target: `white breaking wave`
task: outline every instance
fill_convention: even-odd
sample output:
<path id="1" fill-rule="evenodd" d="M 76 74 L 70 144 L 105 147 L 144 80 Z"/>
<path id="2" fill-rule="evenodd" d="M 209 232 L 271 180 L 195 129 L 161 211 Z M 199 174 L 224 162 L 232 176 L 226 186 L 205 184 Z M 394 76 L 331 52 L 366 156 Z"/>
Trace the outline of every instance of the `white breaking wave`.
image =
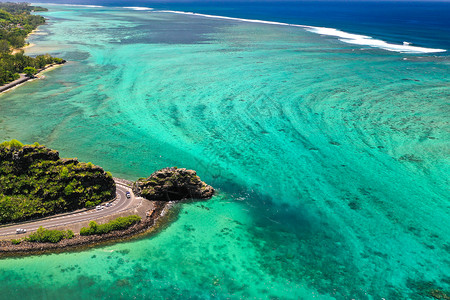
<path id="1" fill-rule="evenodd" d="M 446 50 L 442 49 L 427 48 L 423 47 L 411 46 L 410 43 L 394 44 L 386 42 L 382 40 L 375 39 L 369 36 L 348 33 L 346 32 L 331 28 L 315 27 L 306 28 L 308 31 L 324 35 L 339 37 L 339 40 L 350 44 L 354 44 L 367 46 L 374 47 L 390 51 L 393 51 L 403 53 L 433 53 L 446 52 Z"/>
<path id="2" fill-rule="evenodd" d="M 153 12 L 170 13 L 179 14 L 192 15 L 210 18 L 221 19 L 245 22 L 284 26 L 300 27 L 306 29 L 307 31 L 323 35 L 338 37 L 340 41 L 351 44 L 366 46 L 403 53 L 433 53 L 446 52 L 446 49 L 440 49 L 411 46 L 410 43 L 394 44 L 386 42 L 382 40 L 375 39 L 369 36 L 349 33 L 337 29 L 331 28 L 319 27 L 286 23 L 280 22 L 269 21 L 249 19 L 238 18 L 222 16 L 204 14 L 189 12 L 166 10 L 152 11 Z"/>
<path id="3" fill-rule="evenodd" d="M 125 7 L 123 8 L 130 9 L 140 11 L 153 10 L 153 8 L 145 7 Z"/>

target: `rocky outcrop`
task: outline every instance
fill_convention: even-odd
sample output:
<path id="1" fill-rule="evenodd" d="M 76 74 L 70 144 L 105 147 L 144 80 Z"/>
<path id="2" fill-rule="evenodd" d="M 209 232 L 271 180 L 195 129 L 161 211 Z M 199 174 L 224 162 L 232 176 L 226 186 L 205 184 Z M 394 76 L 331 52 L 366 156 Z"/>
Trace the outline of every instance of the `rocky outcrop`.
<path id="1" fill-rule="evenodd" d="M 214 193 L 214 188 L 208 185 L 204 182 L 200 180 L 195 171 L 182 168 L 171 167 L 173 168 L 165 168 L 155 172 L 149 177 L 145 179 L 140 179 L 134 184 L 133 189 L 135 194 L 140 195 L 149 200 L 170 201 L 189 199 L 204 199 L 212 197 Z"/>
<path id="2" fill-rule="evenodd" d="M 59 159 L 59 155 L 58 151 L 52 150 L 44 146 L 36 145 L 25 145 L 21 148 L 7 147 L 0 147 L 0 161 L 9 161 L 13 162 L 17 165 L 24 166 L 30 165 L 32 163 L 37 160 L 41 160 L 56 161 Z"/>

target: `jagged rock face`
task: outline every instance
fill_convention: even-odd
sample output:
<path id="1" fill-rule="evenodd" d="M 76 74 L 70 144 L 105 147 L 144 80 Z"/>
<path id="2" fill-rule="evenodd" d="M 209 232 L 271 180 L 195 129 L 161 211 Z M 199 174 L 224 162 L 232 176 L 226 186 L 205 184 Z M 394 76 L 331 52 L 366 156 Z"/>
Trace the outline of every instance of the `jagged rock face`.
<path id="1" fill-rule="evenodd" d="M 155 172 L 149 178 L 138 180 L 134 185 L 134 192 L 150 200 L 170 201 L 188 199 L 203 199 L 212 197 L 215 189 L 208 185 L 204 182 L 200 180 L 195 171 L 182 168 L 166 168 Z"/>

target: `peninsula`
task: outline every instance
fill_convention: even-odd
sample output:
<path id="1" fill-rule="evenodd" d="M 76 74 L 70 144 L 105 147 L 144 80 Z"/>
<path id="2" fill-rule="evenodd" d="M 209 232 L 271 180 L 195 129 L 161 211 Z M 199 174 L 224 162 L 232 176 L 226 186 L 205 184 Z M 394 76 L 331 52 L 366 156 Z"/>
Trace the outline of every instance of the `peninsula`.
<path id="1" fill-rule="evenodd" d="M 16 140 L 0 143 L 0 220 L 0 252 L 0 256 L 39 253 L 43 251 L 61 251 L 66 248 L 83 247 L 101 242 L 122 239 L 155 229 L 176 201 L 187 199 L 206 199 L 213 196 L 214 189 L 199 179 L 195 171 L 174 167 L 156 171 L 147 178 L 142 178 L 135 182 L 115 178 L 109 173 L 91 163 L 83 163 L 75 159 L 61 159 L 58 152 L 36 143 L 32 145 L 24 145 Z"/>

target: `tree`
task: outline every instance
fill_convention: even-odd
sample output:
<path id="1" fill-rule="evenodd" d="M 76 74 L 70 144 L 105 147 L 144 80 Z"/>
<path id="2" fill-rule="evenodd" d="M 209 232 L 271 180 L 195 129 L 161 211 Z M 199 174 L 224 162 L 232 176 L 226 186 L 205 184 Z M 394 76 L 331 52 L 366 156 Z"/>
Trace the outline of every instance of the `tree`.
<path id="1" fill-rule="evenodd" d="M 29 77 L 34 77 L 34 76 L 37 72 L 37 70 L 33 67 L 27 67 L 25 68 L 24 69 L 24 73 Z"/>
<path id="2" fill-rule="evenodd" d="M 7 40 L 0 40 L 0 53 L 9 53 L 10 51 L 10 45 Z"/>

